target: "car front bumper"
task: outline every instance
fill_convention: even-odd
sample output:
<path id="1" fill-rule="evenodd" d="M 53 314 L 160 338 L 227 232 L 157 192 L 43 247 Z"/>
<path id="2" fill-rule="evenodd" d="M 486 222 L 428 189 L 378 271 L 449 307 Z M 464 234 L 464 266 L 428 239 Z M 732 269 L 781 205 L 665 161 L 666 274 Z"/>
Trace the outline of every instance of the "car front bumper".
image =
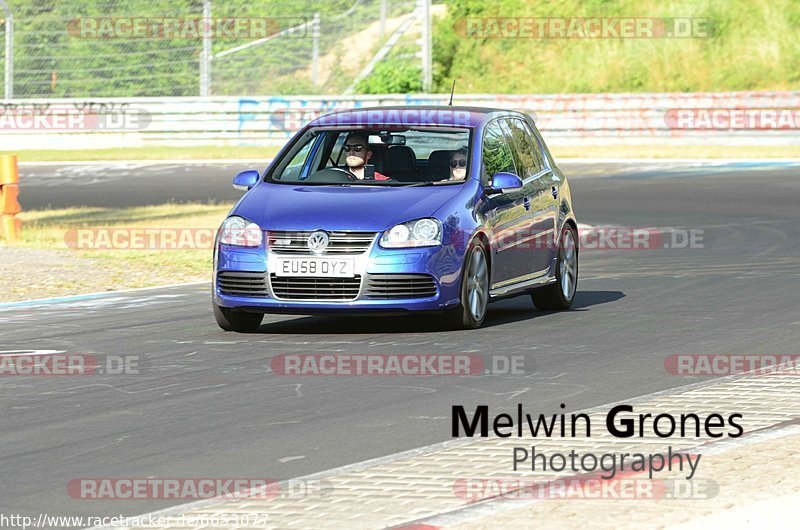
<path id="1" fill-rule="evenodd" d="M 264 248 L 248 248 L 217 245 L 214 258 L 213 299 L 218 306 L 256 312 L 298 314 L 346 313 L 351 314 L 392 313 L 412 311 L 439 311 L 458 304 L 463 253 L 454 245 L 405 249 L 383 249 L 375 244 L 365 253 L 347 257 L 355 260 L 355 279 L 319 279 L 277 277 L 274 272 L 279 255 Z"/>

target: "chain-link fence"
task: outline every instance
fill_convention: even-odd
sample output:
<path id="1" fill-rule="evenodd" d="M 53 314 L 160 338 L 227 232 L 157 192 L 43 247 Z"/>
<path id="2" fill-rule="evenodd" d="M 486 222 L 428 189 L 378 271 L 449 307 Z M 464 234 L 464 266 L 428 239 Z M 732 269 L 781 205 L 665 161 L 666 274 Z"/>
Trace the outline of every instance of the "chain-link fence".
<path id="1" fill-rule="evenodd" d="M 337 94 L 355 92 L 406 91 L 422 90 L 425 79 L 425 40 L 426 22 L 424 16 L 429 0 L 38 0 L 0 0 L 2 21 L 0 38 L 13 33 L 0 52 L 3 68 L 11 76 L 4 93 L 7 100 L 12 89 L 14 98 L 244 95 Z"/>

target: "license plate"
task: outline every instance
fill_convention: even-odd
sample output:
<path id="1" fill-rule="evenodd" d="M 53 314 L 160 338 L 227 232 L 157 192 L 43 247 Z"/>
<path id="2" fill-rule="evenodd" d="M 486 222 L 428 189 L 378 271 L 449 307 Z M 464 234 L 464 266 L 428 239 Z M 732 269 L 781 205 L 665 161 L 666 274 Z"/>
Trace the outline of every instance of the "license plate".
<path id="1" fill-rule="evenodd" d="M 278 258 L 277 265 L 276 276 L 294 276 L 317 277 L 349 277 L 351 278 L 355 276 L 355 265 L 354 260 L 337 258 Z"/>

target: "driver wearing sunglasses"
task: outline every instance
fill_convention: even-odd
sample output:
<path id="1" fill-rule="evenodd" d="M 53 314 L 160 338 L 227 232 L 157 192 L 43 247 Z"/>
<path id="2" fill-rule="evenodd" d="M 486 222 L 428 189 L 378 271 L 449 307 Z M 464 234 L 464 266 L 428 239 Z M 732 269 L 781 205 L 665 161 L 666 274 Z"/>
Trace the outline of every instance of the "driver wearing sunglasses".
<path id="1" fill-rule="evenodd" d="M 369 148 L 366 137 L 359 133 L 349 133 L 342 148 L 345 155 L 345 161 L 349 171 L 355 175 L 359 180 L 370 179 L 365 174 L 365 166 L 372 156 L 372 152 Z M 376 171 L 375 170 L 373 179 L 381 181 L 386 180 L 390 178 Z"/>
<path id="2" fill-rule="evenodd" d="M 464 180 L 466 178 L 467 170 L 467 151 L 464 147 L 453 152 L 450 159 L 450 176 L 449 180 L 456 181 Z"/>

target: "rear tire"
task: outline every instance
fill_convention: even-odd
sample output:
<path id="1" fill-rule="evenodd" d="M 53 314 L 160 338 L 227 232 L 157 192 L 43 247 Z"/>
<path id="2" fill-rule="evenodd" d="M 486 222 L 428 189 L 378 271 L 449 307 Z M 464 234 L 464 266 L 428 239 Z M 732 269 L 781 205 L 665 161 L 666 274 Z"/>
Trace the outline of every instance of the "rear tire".
<path id="1" fill-rule="evenodd" d="M 212 302 L 214 316 L 219 327 L 225 331 L 232 331 L 244 333 L 256 331 L 261 324 L 264 315 L 261 313 L 250 313 L 241 311 L 237 311 L 229 308 L 221 307 Z"/>
<path id="2" fill-rule="evenodd" d="M 454 308 L 447 310 L 444 315 L 444 324 L 449 329 L 476 329 L 482 326 L 486 316 L 489 297 L 489 268 L 486 250 L 482 243 L 478 241 L 471 244 L 467 252 L 467 256 L 464 263 L 460 291 L 460 303 Z"/>
<path id="3" fill-rule="evenodd" d="M 566 225 L 559 240 L 555 272 L 556 282 L 536 290 L 531 294 L 534 305 L 540 310 L 561 310 L 568 309 L 572 304 L 577 290 L 578 270 L 578 262 L 577 231 L 570 225 Z"/>

